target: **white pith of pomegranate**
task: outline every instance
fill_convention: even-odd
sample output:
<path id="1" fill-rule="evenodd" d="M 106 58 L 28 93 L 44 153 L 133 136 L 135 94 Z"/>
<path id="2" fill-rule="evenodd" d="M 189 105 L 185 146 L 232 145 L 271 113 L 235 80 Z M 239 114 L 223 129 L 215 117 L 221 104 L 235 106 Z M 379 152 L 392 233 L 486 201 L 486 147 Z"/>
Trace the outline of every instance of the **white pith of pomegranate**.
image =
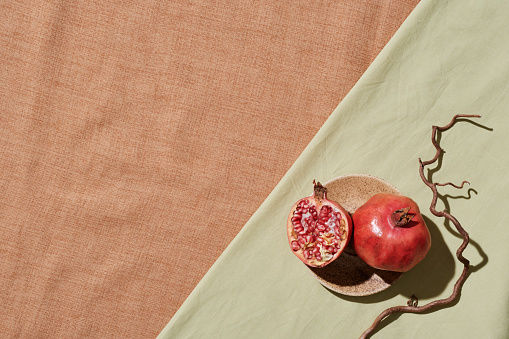
<path id="1" fill-rule="evenodd" d="M 314 191 L 311 196 L 301 199 L 294 204 L 289 215 L 287 223 L 287 230 L 290 247 L 293 253 L 308 266 L 317 267 L 323 267 L 336 259 L 343 251 L 350 240 L 352 232 L 352 222 L 350 216 L 343 207 L 336 202 L 328 200 L 326 196 L 327 189 L 320 184 L 314 182 Z"/>

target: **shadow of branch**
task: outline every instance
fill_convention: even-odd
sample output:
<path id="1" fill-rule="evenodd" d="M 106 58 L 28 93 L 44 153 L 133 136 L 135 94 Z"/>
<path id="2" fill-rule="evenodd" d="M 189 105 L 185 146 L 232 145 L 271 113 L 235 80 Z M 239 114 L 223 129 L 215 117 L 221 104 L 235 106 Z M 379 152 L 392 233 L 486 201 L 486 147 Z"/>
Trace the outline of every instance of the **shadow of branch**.
<path id="1" fill-rule="evenodd" d="M 486 265 L 488 262 L 488 257 L 486 253 L 482 248 L 476 241 L 469 237 L 469 244 L 477 250 L 479 254 L 482 259 L 481 262 L 475 265 L 470 264 L 469 272 L 471 273 L 476 272 Z M 467 196 L 452 196 L 447 194 L 445 195 L 438 194 L 438 197 L 444 205 L 445 209 L 451 214 L 449 199 L 471 199 L 472 193 L 477 194 L 476 190 L 470 187 L 467 192 Z M 451 223 L 449 219 L 445 219 L 444 225 L 448 232 L 452 234 L 458 238 L 462 239 L 462 237 L 455 228 L 451 226 Z"/>
<path id="2" fill-rule="evenodd" d="M 467 191 L 467 196 L 460 195 L 456 196 L 438 193 L 438 199 L 443 203 L 445 210 L 449 212 L 452 215 L 451 207 L 449 201 L 451 199 L 463 199 L 470 200 L 472 197 L 472 193 L 478 195 L 477 191 L 470 187 Z M 470 273 L 478 271 L 488 263 L 488 257 L 486 253 L 476 241 L 471 238 L 469 240 L 469 244 L 477 250 L 482 259 L 481 262 L 475 265 L 471 265 L 469 269 Z M 442 167 L 444 154 L 447 153 L 443 150 L 442 150 L 437 160 L 435 168 L 428 168 L 427 173 L 427 179 L 429 182 L 433 182 L 433 175 L 439 171 Z M 452 234 L 458 238 L 462 238 L 458 231 L 452 226 L 450 220 L 444 217 L 444 225 L 448 232 Z M 493 131 L 493 128 L 491 128 L 468 119 L 457 119 L 454 124 L 461 122 L 466 122 L 489 131 Z M 442 131 L 438 130 L 436 134 L 436 141 L 439 146 L 442 136 Z"/>
<path id="3" fill-rule="evenodd" d="M 465 282 L 472 273 L 477 271 L 486 265 L 488 261 L 488 257 L 479 244 L 473 240 L 469 238 L 469 244 L 476 248 L 483 260 L 478 264 L 474 266 L 470 265 L 469 269 L 464 280 L 462 280 L 461 284 Z M 434 168 L 427 168 L 426 180 L 430 183 L 434 183 L 433 179 L 433 175 L 439 171 L 442 167 L 445 151 L 440 148 L 439 156 L 434 163 L 436 164 Z M 459 196 L 443 195 L 437 194 L 439 199 L 441 200 L 449 214 L 451 215 L 449 200 L 452 199 L 466 199 L 468 200 L 472 198 L 472 193 L 477 194 L 475 190 L 470 188 L 467 192 L 467 196 Z M 389 316 L 381 321 L 379 326 L 374 331 L 371 335 L 377 333 L 391 323 L 399 318 L 402 313 L 396 313 Z M 430 313 L 439 310 L 455 306 L 461 298 L 461 286 L 458 293 L 453 301 L 441 306 L 436 306 L 422 313 Z M 493 129 L 468 119 L 462 118 L 456 119 L 456 116 L 452 125 L 446 128 L 447 130 L 458 122 L 467 122 L 478 127 L 489 131 L 493 131 Z M 444 225 L 448 231 L 450 233 L 459 238 L 463 238 L 456 229 L 452 227 L 449 219 L 445 218 Z M 443 132 L 438 129 L 432 140 L 437 147 L 439 147 Z M 451 255 L 450 251 L 447 252 Z M 455 264 L 457 262 L 453 260 Z"/>
<path id="4" fill-rule="evenodd" d="M 489 131 L 493 131 L 493 128 L 489 127 L 488 127 L 477 122 L 472 120 L 463 118 L 460 118 L 456 120 L 455 123 L 462 122 L 466 122 L 478 127 Z"/>

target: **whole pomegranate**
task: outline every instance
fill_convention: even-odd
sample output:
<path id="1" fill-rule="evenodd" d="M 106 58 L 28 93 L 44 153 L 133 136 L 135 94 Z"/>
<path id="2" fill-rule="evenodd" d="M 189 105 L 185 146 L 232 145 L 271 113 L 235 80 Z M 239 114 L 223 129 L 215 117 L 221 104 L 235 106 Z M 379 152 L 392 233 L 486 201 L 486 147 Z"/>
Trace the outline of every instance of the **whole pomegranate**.
<path id="1" fill-rule="evenodd" d="M 417 265 L 427 254 L 431 246 L 431 236 L 417 205 L 413 200 L 405 196 L 382 193 L 373 196 L 363 205 L 356 210 L 352 216 L 354 225 L 353 245 L 357 255 L 372 267 L 383 270 L 405 272 Z"/>
<path id="2" fill-rule="evenodd" d="M 287 231 L 290 248 L 297 257 L 307 265 L 314 267 L 322 267 L 334 261 L 343 251 L 350 240 L 352 233 L 352 221 L 350 216 L 347 211 L 336 202 L 328 200 L 326 196 L 327 189 L 318 182 L 313 181 L 314 187 L 314 193 L 310 196 L 299 200 L 293 205 L 287 221 Z"/>

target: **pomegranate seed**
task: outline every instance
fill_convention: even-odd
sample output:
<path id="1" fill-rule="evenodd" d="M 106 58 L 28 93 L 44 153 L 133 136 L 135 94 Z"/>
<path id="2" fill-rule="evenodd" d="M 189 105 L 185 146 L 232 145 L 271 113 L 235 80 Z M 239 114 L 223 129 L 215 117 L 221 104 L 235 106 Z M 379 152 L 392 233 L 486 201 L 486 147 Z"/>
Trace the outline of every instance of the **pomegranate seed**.
<path id="1" fill-rule="evenodd" d="M 341 234 L 350 230 L 350 218 L 348 214 L 342 214 L 344 210 L 327 199 L 325 195 L 326 189 L 321 184 L 314 182 L 315 189 L 314 194 L 306 198 L 299 199 L 291 211 L 287 224 L 287 229 L 290 246 L 294 253 L 306 264 L 312 267 L 323 267 L 336 257 L 342 252 L 344 246 L 341 240 Z"/>

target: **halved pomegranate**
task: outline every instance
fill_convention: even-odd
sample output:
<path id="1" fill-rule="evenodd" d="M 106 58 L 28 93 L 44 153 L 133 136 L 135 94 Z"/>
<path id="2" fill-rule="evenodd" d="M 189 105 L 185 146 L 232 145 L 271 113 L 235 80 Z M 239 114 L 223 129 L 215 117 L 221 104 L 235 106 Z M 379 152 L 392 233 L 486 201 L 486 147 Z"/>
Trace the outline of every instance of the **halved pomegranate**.
<path id="1" fill-rule="evenodd" d="M 292 208 L 287 221 L 287 231 L 290 247 L 294 254 L 303 262 L 307 265 L 313 267 L 323 267 L 335 260 L 344 250 L 349 242 L 352 234 L 352 221 L 350 216 L 347 211 L 336 202 L 327 199 L 326 195 L 327 189 L 318 182 L 313 181 L 314 187 L 314 191 L 312 195 L 297 201 Z"/>

